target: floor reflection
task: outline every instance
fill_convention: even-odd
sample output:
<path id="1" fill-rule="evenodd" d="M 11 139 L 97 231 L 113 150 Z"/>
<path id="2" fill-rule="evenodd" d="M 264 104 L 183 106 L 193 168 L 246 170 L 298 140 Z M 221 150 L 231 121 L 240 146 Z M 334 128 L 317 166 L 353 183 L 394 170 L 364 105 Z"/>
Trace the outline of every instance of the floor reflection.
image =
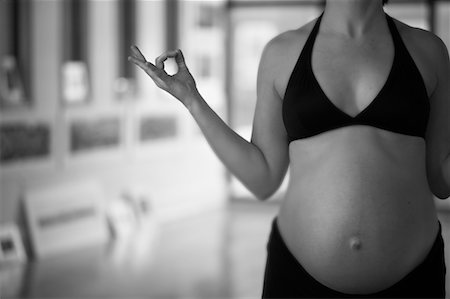
<path id="1" fill-rule="evenodd" d="M 37 262 L 31 262 L 25 268 L 17 267 L 6 271 L 2 268 L 2 298 L 200 298 L 260 298 L 266 253 L 266 244 L 271 222 L 277 211 L 277 205 L 272 203 L 256 203 L 233 203 L 226 208 L 168 223 L 149 223 L 139 231 L 101 247 L 89 248 L 46 258 Z M 443 226 L 443 234 L 446 244 L 450 244 L 450 213 L 443 213 L 438 214 Z M 450 258 L 450 251 L 446 249 L 446 260 Z"/>

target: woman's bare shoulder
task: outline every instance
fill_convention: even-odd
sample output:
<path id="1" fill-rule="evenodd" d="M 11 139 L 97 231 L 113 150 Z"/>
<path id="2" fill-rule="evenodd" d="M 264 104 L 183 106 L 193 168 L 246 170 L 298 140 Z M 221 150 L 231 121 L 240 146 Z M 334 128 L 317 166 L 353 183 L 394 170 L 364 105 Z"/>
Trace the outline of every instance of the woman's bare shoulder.
<path id="1" fill-rule="evenodd" d="M 276 89 L 281 98 L 284 93 L 285 89 L 290 76 L 309 35 L 315 23 L 316 19 L 314 19 L 299 28 L 283 32 L 272 38 L 266 45 L 263 52 L 261 63 L 268 68 L 263 68 L 269 71 L 274 83 Z"/>
<path id="2" fill-rule="evenodd" d="M 420 49 L 422 52 L 427 54 L 430 58 L 434 59 L 436 63 L 442 62 L 441 59 L 445 59 L 446 54 L 448 50 L 447 49 L 445 44 L 440 37 L 433 33 L 429 31 L 419 28 L 413 27 L 402 22 L 396 19 L 394 19 L 398 29 L 403 39 L 405 39 L 407 43 L 415 47 Z"/>
<path id="3" fill-rule="evenodd" d="M 443 41 L 438 36 L 433 33 L 423 29 L 410 26 L 398 20 L 395 20 L 396 25 L 401 36 L 409 52 L 413 58 L 422 75 L 426 85 L 428 94 L 430 97 L 432 95 L 437 85 L 437 82 L 441 80 L 447 80 L 442 78 L 442 74 L 446 72 L 442 71 L 448 64 L 448 51 Z"/>
<path id="4" fill-rule="evenodd" d="M 270 57 L 274 56 L 278 58 L 280 56 L 284 56 L 291 51 L 297 51 L 303 47 L 313 27 L 315 22 L 318 19 L 315 19 L 296 29 L 288 30 L 281 33 L 272 38 L 266 45 L 266 49 Z"/>

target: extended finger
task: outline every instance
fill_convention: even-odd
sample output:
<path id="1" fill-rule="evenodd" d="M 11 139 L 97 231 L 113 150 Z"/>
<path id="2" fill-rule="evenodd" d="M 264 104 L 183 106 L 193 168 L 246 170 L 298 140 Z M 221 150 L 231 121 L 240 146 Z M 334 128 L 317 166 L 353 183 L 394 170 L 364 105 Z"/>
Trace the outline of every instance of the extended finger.
<path id="1" fill-rule="evenodd" d="M 145 62 L 133 56 L 129 56 L 128 59 L 132 62 L 138 66 L 147 73 L 148 75 L 154 79 L 155 79 L 158 77 L 159 77 L 157 73 L 156 75 L 156 71 L 160 71 L 151 63 L 149 62 Z"/>
<path id="2" fill-rule="evenodd" d="M 175 51 L 167 51 L 162 54 L 155 59 L 155 66 L 160 69 L 163 69 L 164 67 L 164 61 L 165 61 L 170 57 L 172 57 L 176 54 L 172 53 Z"/>
<path id="3" fill-rule="evenodd" d="M 128 56 L 128 60 L 132 62 L 138 66 L 148 74 L 155 82 L 158 86 L 162 87 L 165 85 L 164 80 L 167 75 L 165 72 L 158 69 L 151 63 L 149 62 L 145 62 L 133 56 Z"/>
<path id="4" fill-rule="evenodd" d="M 131 62 L 138 66 L 145 71 L 148 68 L 147 63 L 147 62 L 137 58 L 138 57 L 133 56 L 129 56 L 128 59 Z"/>
<path id="5" fill-rule="evenodd" d="M 141 60 L 146 61 L 146 59 L 137 46 L 133 45 L 129 48 L 131 48 L 131 50 L 135 57 Z"/>

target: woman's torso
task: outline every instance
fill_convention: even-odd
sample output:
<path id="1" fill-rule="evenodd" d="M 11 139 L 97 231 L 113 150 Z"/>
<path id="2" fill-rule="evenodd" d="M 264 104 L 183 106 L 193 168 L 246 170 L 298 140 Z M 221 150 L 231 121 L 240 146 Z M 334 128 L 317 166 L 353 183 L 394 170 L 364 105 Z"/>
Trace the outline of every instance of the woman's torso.
<path id="1" fill-rule="evenodd" d="M 427 181 L 425 163 L 425 143 L 423 138 L 395 133 L 370 126 L 353 125 L 327 131 L 311 137 L 295 140 L 289 145 L 290 163 L 290 182 L 278 216 L 279 229 L 289 248 L 306 270 L 320 282 L 336 290 L 346 293 L 373 293 L 389 287 L 402 278 L 423 260 L 434 242 L 438 226 L 433 199 Z M 345 43 L 340 39 L 318 35 L 314 47 L 312 63 L 315 75 L 327 94 L 336 106 L 350 115 L 355 115 L 370 103 L 386 81 L 393 55 L 393 46 L 388 32 L 360 45 Z M 295 32 L 291 32 L 292 45 L 281 64 L 287 66 L 274 84 L 280 95 L 284 95 L 293 66 L 314 22 Z M 420 51 L 415 49 L 414 43 L 405 38 L 405 43 L 423 78 L 427 90 L 431 90 L 433 85 L 433 73 L 422 59 Z M 358 240 L 360 246 L 351 247 L 353 241 Z M 409 30 L 406 26 L 401 30 Z"/>

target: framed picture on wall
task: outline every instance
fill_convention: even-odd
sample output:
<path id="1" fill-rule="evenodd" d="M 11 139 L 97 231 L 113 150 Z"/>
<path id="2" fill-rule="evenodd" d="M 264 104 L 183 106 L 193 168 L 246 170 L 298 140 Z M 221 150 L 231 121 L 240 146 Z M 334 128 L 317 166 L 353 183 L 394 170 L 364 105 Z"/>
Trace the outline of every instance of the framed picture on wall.
<path id="1" fill-rule="evenodd" d="M 168 139 L 176 137 L 177 133 L 177 120 L 175 115 L 149 115 L 145 116 L 142 116 L 139 123 L 139 140 L 142 142 L 146 142 L 154 140 Z"/>
<path id="2" fill-rule="evenodd" d="M 0 66 L 0 107 L 4 108 L 8 108 L 19 107 L 29 104 L 29 99 L 26 98 L 24 86 L 21 74 L 19 70 L 17 61 L 15 57 L 11 56 L 6 56 L 2 58 Z"/>
<path id="3" fill-rule="evenodd" d="M 0 108 L 8 109 L 26 107 L 32 105 L 31 87 L 31 58 L 32 54 L 31 17 L 31 1 L 0 0 L 0 18 L 2 26 L 0 26 L 0 34 L 1 38 L 0 53 Z"/>
<path id="4" fill-rule="evenodd" d="M 73 120 L 70 125 L 69 140 L 70 143 L 69 148 L 71 153 L 80 153 L 95 150 L 118 147 L 121 142 L 121 119 L 117 116 L 104 116 L 104 117 L 93 119 L 83 119 Z"/>
<path id="5" fill-rule="evenodd" d="M 12 123 L 6 123 L 0 124 L 0 164 L 4 164 L 27 160 L 41 159 L 50 156 L 51 138 L 51 134 L 49 124 L 42 122 L 33 123 L 17 122 Z"/>
<path id="6" fill-rule="evenodd" d="M 16 224 L 8 224 L 0 226 L 0 265 L 4 265 L 14 263 L 22 263 L 27 261 L 27 257 L 22 241 L 21 235 L 18 228 Z"/>

